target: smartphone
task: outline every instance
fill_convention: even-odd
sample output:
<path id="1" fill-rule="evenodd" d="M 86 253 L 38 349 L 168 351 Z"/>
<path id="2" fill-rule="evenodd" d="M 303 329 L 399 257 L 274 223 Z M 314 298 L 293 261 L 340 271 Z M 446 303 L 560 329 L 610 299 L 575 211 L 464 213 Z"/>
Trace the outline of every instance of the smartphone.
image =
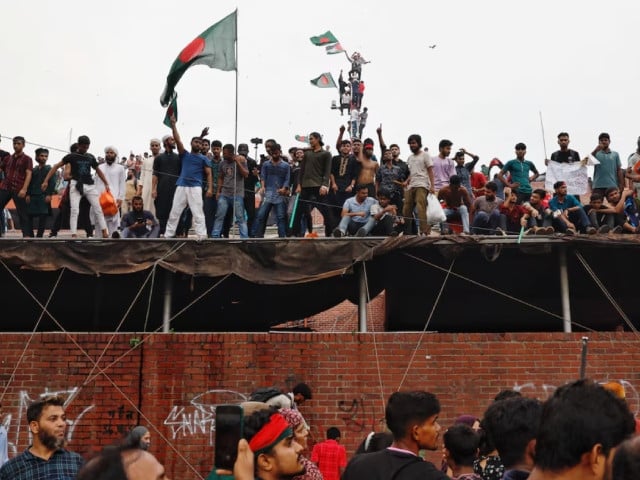
<path id="1" fill-rule="evenodd" d="M 234 464 L 237 458 L 237 446 L 239 441 L 242 437 L 243 423 L 243 410 L 241 405 L 218 405 L 215 409 L 215 437 L 214 464 L 217 469 L 233 470 Z"/>

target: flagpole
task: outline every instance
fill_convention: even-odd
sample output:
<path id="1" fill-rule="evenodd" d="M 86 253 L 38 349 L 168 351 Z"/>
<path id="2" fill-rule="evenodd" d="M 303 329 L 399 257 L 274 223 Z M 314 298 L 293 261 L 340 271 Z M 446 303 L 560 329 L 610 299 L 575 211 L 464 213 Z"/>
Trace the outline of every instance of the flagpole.
<path id="1" fill-rule="evenodd" d="M 238 84 L 239 80 L 238 67 L 238 19 L 238 9 L 236 9 L 234 17 L 235 19 L 236 44 L 235 53 L 235 66 L 236 64 L 235 73 L 235 112 L 234 135 L 234 143 L 237 150 L 238 141 Z M 233 226 L 236 222 L 235 201 L 235 197 L 237 196 L 236 187 L 237 164 L 234 160 L 234 192 L 233 211 L 232 213 L 233 217 L 231 230 L 233 230 Z M 243 199 L 245 193 L 243 188 Z M 235 154 L 239 154 L 236 149 Z M 238 234 L 239 232 L 239 224 L 238 226 Z"/>

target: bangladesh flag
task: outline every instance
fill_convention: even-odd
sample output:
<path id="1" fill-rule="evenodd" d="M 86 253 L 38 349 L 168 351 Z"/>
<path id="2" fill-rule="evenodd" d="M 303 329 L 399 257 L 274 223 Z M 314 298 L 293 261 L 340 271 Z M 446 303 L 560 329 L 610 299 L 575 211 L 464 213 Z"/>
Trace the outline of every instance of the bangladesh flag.
<path id="1" fill-rule="evenodd" d="M 176 93 L 173 98 L 168 107 L 166 111 L 165 117 L 163 122 L 167 127 L 171 128 L 170 116 L 174 115 L 177 122 L 178 118 L 177 95 L 177 93 Z"/>
<path id="2" fill-rule="evenodd" d="M 166 108 L 173 98 L 175 86 L 189 67 L 193 65 L 203 64 L 210 67 L 226 71 L 236 70 L 236 53 L 235 48 L 237 37 L 237 10 L 229 15 L 206 30 L 184 48 L 173 63 L 168 74 L 165 88 L 160 99 L 161 105 Z"/>
<path id="3" fill-rule="evenodd" d="M 310 37 L 310 41 L 317 46 L 321 46 L 336 43 L 338 42 L 337 38 L 329 31 L 328 31 L 323 34 L 318 36 Z"/>
<path id="4" fill-rule="evenodd" d="M 309 81 L 311 84 L 321 88 L 336 88 L 337 86 L 330 72 L 325 72 L 318 77 Z"/>
<path id="5" fill-rule="evenodd" d="M 303 143 L 309 143 L 309 137 L 306 135 L 295 135 L 295 140 L 296 140 Z"/>
<path id="6" fill-rule="evenodd" d="M 326 46 L 326 53 L 329 54 L 337 54 L 345 52 L 345 49 L 341 46 L 340 42 L 335 44 Z"/>

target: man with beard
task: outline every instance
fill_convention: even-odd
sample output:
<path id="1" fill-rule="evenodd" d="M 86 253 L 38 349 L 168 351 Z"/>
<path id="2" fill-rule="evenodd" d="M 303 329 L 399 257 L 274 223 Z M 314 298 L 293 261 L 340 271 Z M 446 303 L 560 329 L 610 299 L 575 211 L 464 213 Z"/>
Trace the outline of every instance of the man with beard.
<path id="1" fill-rule="evenodd" d="M 121 238 L 157 238 L 159 235 L 159 224 L 151 212 L 143 209 L 144 206 L 142 197 L 135 195 L 132 199 L 132 210 L 125 214 L 122 219 L 120 226 L 122 231 Z"/>
<path id="2" fill-rule="evenodd" d="M 248 443 L 248 449 L 242 440 L 239 446 L 239 460 L 247 465 L 251 462 L 243 459 L 248 451 L 253 453 L 255 479 L 259 478 L 263 480 L 272 480 L 289 479 L 305 473 L 304 459 L 302 455 L 303 447 L 295 440 L 293 430 L 284 417 L 274 409 L 260 410 L 244 418 L 243 435 Z M 245 479 L 246 475 L 237 475 L 236 478 Z"/>
<path id="3" fill-rule="evenodd" d="M 33 159 L 24 153 L 25 138 L 17 135 L 13 139 L 14 155 L 5 155 L 0 162 L 0 170 L 4 177 L 0 182 L 0 212 L 2 212 L 9 201 L 13 200 L 20 219 L 20 224 L 23 237 L 28 237 L 33 236 L 30 225 L 28 214 L 28 207 L 26 201 L 27 191 L 32 177 L 33 165 Z M 0 237 L 2 233 L 0 230 Z"/>
<path id="4" fill-rule="evenodd" d="M 160 154 L 161 144 L 160 140 L 155 138 L 150 140 L 150 148 L 152 156 L 150 157 L 145 154 L 142 161 L 140 177 L 137 188 L 137 195 L 142 197 L 145 205 L 151 213 L 155 214 L 155 208 L 152 195 L 153 189 L 153 166 L 156 157 Z"/>
<path id="5" fill-rule="evenodd" d="M 440 410 L 440 403 L 434 394 L 424 391 L 413 391 L 411 392 L 394 392 L 389 399 L 385 411 L 386 424 L 393 434 L 394 441 L 389 448 L 373 453 L 355 456 L 348 464 L 342 476 L 342 480 L 368 479 L 373 480 L 392 479 L 399 480 L 419 478 L 425 480 L 448 480 L 447 476 L 436 468 L 432 463 L 422 459 L 418 454 L 421 449 L 436 451 L 441 428 L 437 420 Z"/>
<path id="6" fill-rule="evenodd" d="M 109 235 L 117 237 L 117 233 L 120 222 L 120 209 L 125 197 L 125 183 L 127 179 L 127 173 L 124 167 L 116 162 L 118 155 L 118 150 L 112 146 L 108 146 L 104 148 L 105 156 L 105 162 L 100 164 L 98 169 L 101 170 L 107 179 L 111 193 L 116 202 L 118 209 L 114 216 L 105 216 L 105 220 Z M 100 179 L 96 179 L 96 187 L 100 195 L 106 189 L 103 183 Z M 97 213 L 94 207 L 91 208 L 91 215 L 93 224 L 97 223 Z"/>
<path id="7" fill-rule="evenodd" d="M 406 189 L 403 207 L 403 215 L 405 218 L 405 234 L 412 234 L 414 208 L 417 209 L 417 213 L 420 224 L 421 235 L 429 235 L 430 231 L 430 226 L 427 220 L 426 212 L 427 204 L 427 197 L 429 192 L 435 193 L 435 183 L 433 169 L 433 162 L 428 153 L 422 150 L 421 136 L 417 134 L 411 134 L 408 139 L 409 147 L 412 153 L 407 160 L 409 172 L 409 177 L 405 180 L 404 185 Z"/>
<path id="8" fill-rule="evenodd" d="M 27 409 L 27 417 L 29 428 L 33 438 L 33 444 L 22 453 L 7 462 L 0 470 L 0 480 L 30 480 L 71 479 L 75 478 L 83 463 L 82 457 L 78 454 L 65 449 L 65 436 L 67 425 L 63 398 L 56 396 L 49 396 L 33 402 Z"/>
<path id="9" fill-rule="evenodd" d="M 47 163 L 49 154 L 49 150 L 45 148 L 39 148 L 35 150 L 37 164 L 33 169 L 31 181 L 27 192 L 26 201 L 28 205 L 29 223 L 28 228 L 32 230 L 30 236 L 33 237 L 33 228 L 37 219 L 37 237 L 42 238 L 44 234 L 47 219 L 51 214 L 51 197 L 55 192 L 55 178 L 50 179 L 48 188 L 44 193 L 41 189 L 41 184 L 51 168 Z"/>
<path id="10" fill-rule="evenodd" d="M 212 181 L 212 174 L 209 159 L 200 153 L 202 135 L 191 138 L 191 152 L 187 151 L 182 142 L 177 129 L 175 115 L 171 115 L 170 119 L 173 137 L 176 143 L 181 163 L 180 174 L 176 182 L 176 189 L 165 233 L 166 237 L 175 237 L 180 217 L 185 207 L 189 206 L 193 219 L 197 238 L 201 240 L 207 237 L 206 226 L 203 207 L 203 179 L 206 178 L 206 196 L 210 198 L 214 195 L 214 189 Z"/>
<path id="11" fill-rule="evenodd" d="M 69 164 L 71 169 L 71 176 L 69 194 L 71 208 L 70 221 L 70 227 L 72 238 L 76 238 L 81 198 L 86 198 L 94 209 L 103 238 L 109 238 L 105 220 L 99 200 L 99 194 L 91 174 L 91 169 L 95 170 L 97 175 L 103 183 L 105 189 L 109 191 L 109 183 L 102 170 L 98 169 L 98 163 L 94 156 L 88 152 L 90 141 L 89 136 L 83 135 L 78 138 L 76 153 L 69 153 L 60 161 L 54 165 L 41 185 L 42 191 L 46 191 L 50 179 L 59 168 Z"/>
<path id="12" fill-rule="evenodd" d="M 174 151 L 176 146 L 174 138 L 170 135 L 163 136 L 163 144 L 165 152 L 155 157 L 153 166 L 152 193 L 157 216 L 160 226 L 160 236 L 164 236 L 164 234 L 171 209 L 174 195 L 176 188 L 176 181 L 180 174 L 181 166 L 180 158 Z"/>

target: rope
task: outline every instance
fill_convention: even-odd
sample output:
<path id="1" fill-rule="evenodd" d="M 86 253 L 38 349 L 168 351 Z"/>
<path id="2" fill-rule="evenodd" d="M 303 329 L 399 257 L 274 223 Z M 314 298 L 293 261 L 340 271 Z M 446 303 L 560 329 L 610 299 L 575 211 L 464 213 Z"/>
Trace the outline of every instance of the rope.
<path id="1" fill-rule="evenodd" d="M 34 337 L 40 323 L 44 316 L 45 310 L 43 309 L 29 337 L 21 354 L 18 359 L 14 368 L 9 378 L 6 383 L 2 393 L 0 396 L 0 404 L 1 404 L 8 389 L 15 377 L 17 370 L 23 359 L 30 344 Z M 58 286 L 66 268 L 62 268 L 50 294 L 46 302 L 45 307 L 49 305 Z M 2 262 L 3 265 L 7 270 L 8 268 L 4 262 Z"/>
<path id="2" fill-rule="evenodd" d="M 427 330 L 436 308 L 438 304 L 453 268 L 455 261 L 455 257 L 451 262 L 449 269 L 448 268 L 447 273 L 432 307 L 431 311 L 423 329 L 419 337 L 418 341 L 410 359 L 407 365 L 407 367 L 398 387 L 396 391 L 400 390 L 407 376 L 421 343 L 424 336 Z"/>
<path id="3" fill-rule="evenodd" d="M 620 316 L 634 333 L 638 334 L 638 331 L 633 324 L 626 314 L 594 272 L 584 258 L 580 252 L 575 252 L 576 256 L 586 270 L 603 293 L 613 306 Z"/>

